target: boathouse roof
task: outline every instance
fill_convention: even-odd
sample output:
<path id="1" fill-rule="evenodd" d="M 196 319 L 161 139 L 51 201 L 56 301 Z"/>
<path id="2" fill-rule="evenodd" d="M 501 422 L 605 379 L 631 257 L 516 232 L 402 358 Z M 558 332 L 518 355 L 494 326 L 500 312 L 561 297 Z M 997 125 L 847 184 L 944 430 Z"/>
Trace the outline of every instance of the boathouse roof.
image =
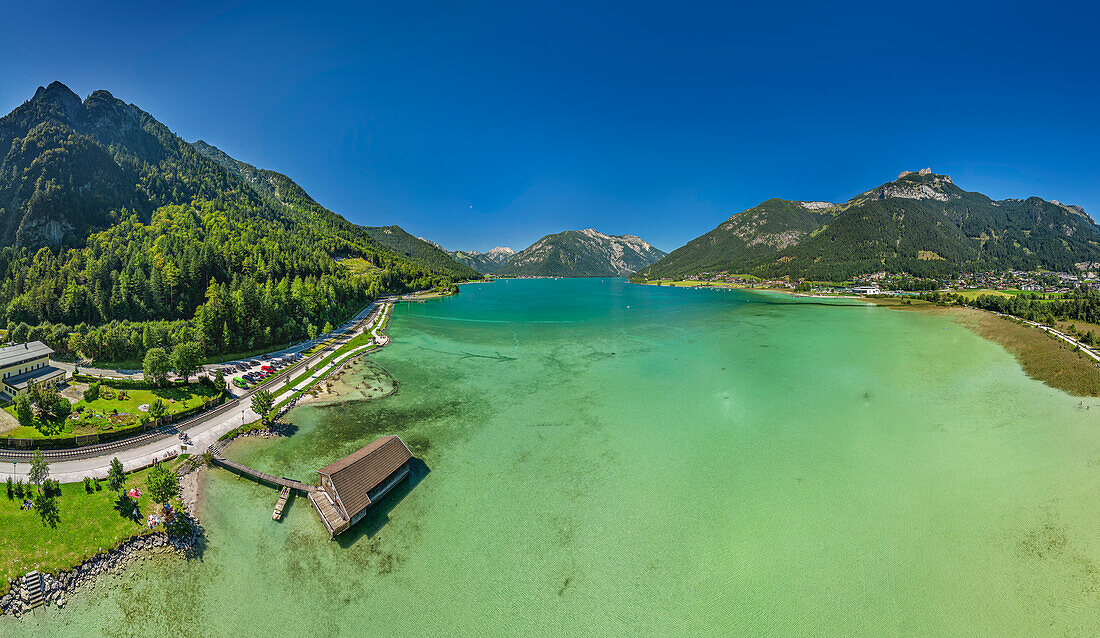
<path id="1" fill-rule="evenodd" d="M 348 516 L 352 516 L 372 503 L 367 493 L 382 483 L 392 474 L 412 458 L 411 452 L 399 437 L 394 435 L 386 435 L 352 454 L 319 470 L 320 474 L 328 476 L 340 498 Z"/>

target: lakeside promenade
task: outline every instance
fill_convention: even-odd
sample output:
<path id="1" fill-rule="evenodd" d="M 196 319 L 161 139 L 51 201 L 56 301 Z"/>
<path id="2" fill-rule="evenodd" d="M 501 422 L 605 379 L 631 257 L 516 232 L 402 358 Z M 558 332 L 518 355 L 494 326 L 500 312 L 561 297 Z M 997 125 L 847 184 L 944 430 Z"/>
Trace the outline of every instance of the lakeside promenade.
<path id="1" fill-rule="evenodd" d="M 254 390 L 236 395 L 240 402 L 228 409 L 207 418 L 200 416 L 177 430 L 191 439 L 186 444 L 177 437 L 176 431 L 162 438 L 142 444 L 105 452 L 101 455 L 70 459 L 50 459 L 50 478 L 66 483 L 80 482 L 84 477 L 105 478 L 113 458 L 118 458 L 127 472 L 173 455 L 183 453 L 200 454 L 230 430 L 258 419 L 259 415 L 252 410 L 249 399 Z M 272 393 L 277 403 L 286 397 L 306 389 L 324 377 L 334 367 L 367 348 L 384 346 L 390 341 L 383 331 L 384 318 L 393 304 L 393 299 L 386 298 L 372 303 L 334 332 L 330 344 L 305 360 L 302 370 L 318 364 L 340 347 L 369 329 L 372 342 L 342 353 L 290 388 L 291 372 L 262 388 Z M 8 478 L 28 480 L 30 465 L 26 460 L 19 459 L 14 462 L 0 450 L 0 481 Z"/>

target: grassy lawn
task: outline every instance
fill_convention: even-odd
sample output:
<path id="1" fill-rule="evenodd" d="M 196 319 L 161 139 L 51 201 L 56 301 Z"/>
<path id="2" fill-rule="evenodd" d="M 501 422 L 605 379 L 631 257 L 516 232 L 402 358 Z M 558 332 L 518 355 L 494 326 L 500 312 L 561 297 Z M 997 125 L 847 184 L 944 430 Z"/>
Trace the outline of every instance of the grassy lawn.
<path id="1" fill-rule="evenodd" d="M 354 349 L 369 344 L 372 338 L 370 332 L 379 323 L 377 322 L 369 328 L 324 358 L 315 365 L 308 367 L 284 387 L 293 388 L 321 368 L 330 363 L 336 358 Z M 272 408 L 272 413 L 294 398 L 308 391 L 308 390 L 293 392 L 285 392 Z M 380 321 L 383 328 L 388 322 L 391 312 L 386 312 Z M 376 348 L 366 348 L 363 353 L 370 352 Z"/>
<path id="2" fill-rule="evenodd" d="M 371 276 L 382 270 L 362 258 L 348 258 L 338 261 L 343 265 L 348 268 L 349 272 L 352 276 Z"/>
<path id="3" fill-rule="evenodd" d="M 1076 327 L 1078 334 L 1082 335 L 1091 330 L 1096 336 L 1100 336 L 1100 324 L 1090 323 L 1081 321 L 1067 320 L 1057 320 L 1055 323 L 1055 328 L 1065 333 L 1070 334 L 1069 328 L 1072 326 Z"/>
<path id="4" fill-rule="evenodd" d="M 1016 289 L 999 290 L 983 289 L 977 289 L 973 290 L 965 290 L 957 291 L 955 294 L 965 298 L 969 301 L 983 295 L 1009 297 L 1017 296 L 1023 294 L 1035 294 L 1047 299 L 1056 299 L 1062 296 L 1058 293 L 1045 293 L 1025 291 Z"/>
<path id="5" fill-rule="evenodd" d="M 652 285 L 679 287 L 704 287 L 727 288 L 749 288 L 750 286 L 745 284 L 725 282 L 694 281 L 686 280 L 679 281 L 673 280 L 650 280 L 645 284 Z"/>
<path id="6" fill-rule="evenodd" d="M 110 491 L 105 480 L 101 482 L 102 491 L 87 493 L 82 483 L 61 485 L 61 494 L 56 500 L 60 519 L 55 529 L 45 525 L 37 510 L 20 510 L 21 498 L 7 499 L 6 492 L 0 496 L 0 518 L 3 522 L 0 540 L 0 583 L 6 583 L 6 579 L 18 577 L 33 569 L 51 573 L 70 568 L 100 552 L 105 551 L 131 537 L 164 530 L 162 525 L 150 531 L 143 521 L 156 508 L 147 494 L 146 481 L 149 469 L 127 475 L 126 489 L 136 487 L 144 492 L 138 503 L 140 518 L 136 521 L 121 514 L 117 505 L 118 495 Z"/>
<path id="7" fill-rule="evenodd" d="M 37 418 L 34 426 L 21 426 L 4 433 L 13 438 L 49 438 L 75 436 L 106 432 L 138 424 L 142 416 L 148 414 L 137 409 L 144 404 L 150 404 L 159 397 L 166 405 L 168 414 L 174 414 L 202 404 L 218 395 L 218 391 L 201 384 L 193 384 L 184 388 L 176 387 L 157 389 L 115 389 L 103 384 L 100 398 L 90 403 L 81 400 L 73 406 L 73 414 L 80 413 L 80 418 L 42 423 Z M 15 409 L 14 405 L 3 408 L 15 417 Z"/>
<path id="8" fill-rule="evenodd" d="M 144 362 L 140 359 L 130 359 L 116 360 L 98 359 L 93 361 L 90 367 L 106 370 L 141 370 Z M 85 366 L 77 366 L 82 368 Z M 70 355 L 69 359 L 73 358 Z"/>
<path id="9" fill-rule="evenodd" d="M 454 295 L 449 291 L 436 291 L 429 291 L 406 295 L 402 298 L 406 300 L 423 300 L 439 298 Z"/>

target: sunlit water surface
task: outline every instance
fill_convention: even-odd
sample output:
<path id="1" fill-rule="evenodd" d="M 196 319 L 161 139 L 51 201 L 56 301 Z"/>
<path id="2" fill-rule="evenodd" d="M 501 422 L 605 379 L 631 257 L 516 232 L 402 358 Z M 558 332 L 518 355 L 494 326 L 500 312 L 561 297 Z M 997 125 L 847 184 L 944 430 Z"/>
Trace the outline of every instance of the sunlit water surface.
<path id="1" fill-rule="evenodd" d="M 218 471 L 207 472 L 201 515 L 210 541 L 200 561 L 148 560 L 85 589 L 63 610 L 43 609 L 22 623 L 0 618 L 0 634 L 37 636 L 640 635 L 1096 635 L 1100 622 L 1100 437 L 1098 400 L 1082 402 L 1025 377 L 1011 355 L 944 318 L 853 304 L 839 306 L 750 293 L 641 287 L 614 280 L 540 280 L 464 286 L 458 297 L 398 307 L 391 325 L 392 345 L 354 368 L 335 389 L 350 399 L 383 384 L 380 365 L 401 383 L 396 396 L 298 408 L 288 418 L 298 430 L 285 440 L 236 442 L 228 455 L 275 474 L 309 480 L 316 469 L 387 433 L 400 434 L 423 462 L 412 479 L 339 542 L 330 542 L 305 499 L 293 500 L 281 524 L 270 519 L 277 492 Z"/>

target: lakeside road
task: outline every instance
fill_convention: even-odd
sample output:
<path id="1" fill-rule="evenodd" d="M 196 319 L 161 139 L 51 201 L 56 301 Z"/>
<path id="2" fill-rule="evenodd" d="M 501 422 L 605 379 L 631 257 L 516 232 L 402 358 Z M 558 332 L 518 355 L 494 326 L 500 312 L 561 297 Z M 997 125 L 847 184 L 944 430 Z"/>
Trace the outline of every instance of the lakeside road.
<path id="1" fill-rule="evenodd" d="M 83 458 L 50 460 L 50 477 L 65 483 L 79 482 L 86 476 L 105 478 L 112 459 L 117 457 L 127 471 L 142 467 L 173 454 L 187 453 L 199 454 L 230 430 L 260 418 L 250 407 L 251 391 L 234 395 L 242 401 L 227 410 L 209 418 L 198 417 L 189 425 L 178 430 L 190 438 L 191 444 L 185 444 L 174 434 L 140 445 L 106 452 L 102 455 Z M 307 359 L 302 369 L 306 369 L 322 361 L 334 351 L 369 328 L 374 342 L 343 353 L 293 387 L 289 387 L 291 372 L 283 373 L 280 379 L 262 387 L 275 395 L 277 402 L 280 395 L 304 390 L 346 359 L 373 345 L 380 347 L 387 344 L 389 339 L 383 332 L 382 319 L 393 301 L 387 298 L 372 303 L 333 334 L 338 335 L 330 346 L 322 349 Z M 0 452 L 0 478 L 28 479 L 29 462 L 21 460 L 14 463 Z M 377 320 L 373 324 L 370 320 L 377 310 Z"/>

